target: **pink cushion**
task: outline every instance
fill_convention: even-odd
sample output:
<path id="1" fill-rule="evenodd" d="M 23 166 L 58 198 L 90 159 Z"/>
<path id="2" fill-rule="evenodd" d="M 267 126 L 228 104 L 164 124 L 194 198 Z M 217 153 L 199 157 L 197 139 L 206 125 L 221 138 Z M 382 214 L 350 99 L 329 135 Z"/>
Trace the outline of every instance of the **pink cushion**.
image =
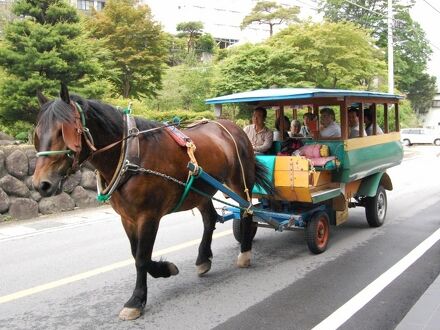
<path id="1" fill-rule="evenodd" d="M 310 160 L 313 166 L 325 166 L 326 163 L 330 161 L 333 161 L 337 158 L 334 156 L 329 156 L 327 157 L 322 157 L 310 158 Z"/>
<path id="2" fill-rule="evenodd" d="M 320 151 L 321 145 L 319 144 L 309 144 L 311 145 L 306 145 L 302 146 L 299 150 L 301 156 L 304 156 L 311 159 L 320 157 Z"/>

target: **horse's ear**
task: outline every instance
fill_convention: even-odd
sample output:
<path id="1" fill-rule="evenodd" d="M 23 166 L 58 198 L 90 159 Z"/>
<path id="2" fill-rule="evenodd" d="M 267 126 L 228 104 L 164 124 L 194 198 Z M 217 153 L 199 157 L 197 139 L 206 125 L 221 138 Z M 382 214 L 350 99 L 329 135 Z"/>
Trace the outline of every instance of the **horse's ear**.
<path id="1" fill-rule="evenodd" d="M 66 84 L 62 82 L 61 84 L 60 97 L 65 103 L 70 104 L 70 98 L 67 86 Z"/>
<path id="2" fill-rule="evenodd" d="M 40 107 L 44 105 L 44 104 L 48 102 L 48 99 L 44 96 L 40 90 L 39 91 L 38 89 L 36 93 L 37 97 Z"/>

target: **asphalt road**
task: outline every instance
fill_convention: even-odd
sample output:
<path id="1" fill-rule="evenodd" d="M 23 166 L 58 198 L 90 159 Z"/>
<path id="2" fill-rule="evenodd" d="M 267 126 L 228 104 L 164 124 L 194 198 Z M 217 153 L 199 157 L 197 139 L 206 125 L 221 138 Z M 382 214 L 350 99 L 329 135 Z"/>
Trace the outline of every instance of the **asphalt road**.
<path id="1" fill-rule="evenodd" d="M 140 319 L 128 322 L 118 321 L 118 312 L 131 294 L 134 285 L 135 271 L 129 251 L 129 244 L 118 218 L 110 208 L 104 207 L 88 211 L 79 211 L 27 221 L 0 224 L 0 329 L 274 329 L 310 329 L 320 324 L 322 329 L 330 329 L 336 310 L 343 306 L 347 320 L 341 323 L 341 329 L 393 329 L 400 321 L 440 272 L 440 242 L 436 242 L 401 274 L 356 308 L 357 302 L 351 298 L 362 296 L 366 289 L 377 289 L 384 274 L 440 228 L 440 158 L 436 156 L 440 148 L 421 146 L 406 149 L 405 162 L 400 166 L 389 170 L 395 189 L 388 193 L 389 206 L 386 224 L 380 228 L 368 228 L 363 209 L 350 209 L 350 220 L 341 226 L 332 228 L 328 250 L 320 255 L 312 255 L 305 244 L 302 232 L 288 232 L 278 233 L 268 229 L 259 228 L 254 244 L 252 266 L 248 269 L 237 269 L 234 264 L 239 248 L 232 235 L 230 223 L 218 224 L 213 243 L 214 256 L 212 269 L 204 278 L 197 277 L 194 264 L 197 253 L 197 240 L 201 237 L 202 225 L 198 213 L 184 212 L 163 218 L 155 246 L 156 257 L 173 261 L 179 267 L 180 275 L 167 279 L 149 279 L 148 301 L 145 313 Z"/>

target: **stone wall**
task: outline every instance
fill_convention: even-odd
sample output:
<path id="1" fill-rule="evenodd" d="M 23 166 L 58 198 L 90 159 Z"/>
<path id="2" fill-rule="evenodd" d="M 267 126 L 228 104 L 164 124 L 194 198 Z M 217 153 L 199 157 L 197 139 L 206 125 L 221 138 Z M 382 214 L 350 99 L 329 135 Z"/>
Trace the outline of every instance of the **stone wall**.
<path id="1" fill-rule="evenodd" d="M 96 199 L 96 179 L 92 168 L 86 166 L 67 179 L 62 186 L 62 192 L 58 195 L 50 197 L 43 197 L 32 187 L 32 176 L 35 170 L 36 156 L 36 152 L 34 146 L 30 145 L 0 145 L 0 220 L 9 218 L 20 219 L 34 218 L 41 214 L 49 214 L 64 211 L 72 210 L 77 207 L 81 208 L 98 206 L 99 204 Z"/>

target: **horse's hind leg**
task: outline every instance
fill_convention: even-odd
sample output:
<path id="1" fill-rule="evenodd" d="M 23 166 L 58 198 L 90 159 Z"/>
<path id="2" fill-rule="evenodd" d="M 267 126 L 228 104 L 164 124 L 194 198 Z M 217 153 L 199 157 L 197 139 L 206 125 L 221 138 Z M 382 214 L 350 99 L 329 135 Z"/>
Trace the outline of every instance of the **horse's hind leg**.
<path id="1" fill-rule="evenodd" d="M 213 233 L 217 219 L 218 215 L 213 205 L 212 200 L 206 200 L 197 207 L 201 213 L 204 225 L 204 229 L 202 239 L 199 248 L 198 256 L 196 261 L 197 271 L 198 275 L 200 276 L 206 273 L 210 270 L 211 266 L 211 260 L 213 256 L 211 248 L 212 238 Z"/>
<path id="2" fill-rule="evenodd" d="M 178 271 L 177 267 L 173 264 L 169 262 L 156 262 L 151 260 L 152 251 L 158 228 L 158 221 L 150 218 L 138 218 L 135 225 L 131 222 L 122 220 L 130 241 L 132 253 L 135 259 L 136 273 L 136 281 L 135 288 L 130 299 L 125 304 L 119 315 L 120 319 L 125 320 L 132 320 L 138 318 L 142 313 L 147 301 L 147 272 L 156 277 L 168 277 L 172 275 L 176 275 Z"/>
<path id="3" fill-rule="evenodd" d="M 252 215 L 242 210 L 241 214 L 240 227 L 240 243 L 241 241 L 240 249 L 240 253 L 237 259 L 237 266 L 241 268 L 245 268 L 250 266 L 251 260 L 251 253 L 253 236 L 252 234 L 253 230 L 256 225 L 252 220 Z M 238 194 L 244 199 L 246 200 L 247 196 L 243 190 L 243 184 L 237 184 L 238 180 L 232 182 L 228 182 L 229 187 Z M 249 182 L 249 180 L 246 181 Z"/>
<path id="4" fill-rule="evenodd" d="M 251 253 L 253 236 L 252 234 L 253 230 L 253 226 L 257 226 L 252 220 L 252 215 L 245 212 L 247 211 L 242 211 L 241 214 L 240 226 L 240 230 L 241 240 L 240 253 L 237 259 L 237 266 L 243 268 L 249 267 L 251 260 Z"/>

